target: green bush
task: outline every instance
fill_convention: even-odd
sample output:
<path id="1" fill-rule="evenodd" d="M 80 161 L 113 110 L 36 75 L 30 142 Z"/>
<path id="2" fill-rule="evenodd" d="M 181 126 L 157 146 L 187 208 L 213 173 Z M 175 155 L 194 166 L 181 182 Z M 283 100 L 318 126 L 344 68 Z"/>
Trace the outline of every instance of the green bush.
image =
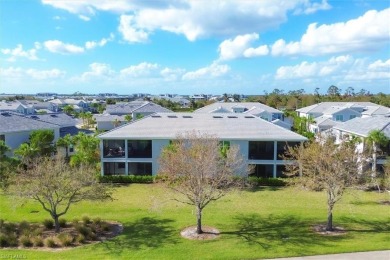
<path id="1" fill-rule="evenodd" d="M 37 236 L 32 239 L 33 241 L 33 245 L 36 247 L 42 247 L 44 246 L 44 242 L 41 236 Z"/>
<path id="2" fill-rule="evenodd" d="M 10 233 L 4 234 L 6 233 L 0 233 L 0 247 L 10 247 L 17 246 L 18 244 L 17 237 L 15 233 Z"/>
<path id="3" fill-rule="evenodd" d="M 30 223 L 26 221 L 23 221 L 19 223 L 19 230 L 21 231 L 25 230 L 29 230 L 30 228 Z"/>
<path id="4" fill-rule="evenodd" d="M 151 175 L 130 175 L 126 176 L 120 175 L 107 175 L 105 176 L 99 176 L 100 182 L 105 183 L 152 183 L 155 181 L 156 177 Z"/>
<path id="5" fill-rule="evenodd" d="M 286 179 L 280 178 L 271 178 L 253 177 L 249 177 L 248 180 L 249 184 L 253 186 L 286 186 L 287 182 Z"/>
<path id="6" fill-rule="evenodd" d="M 82 219 L 83 223 L 86 225 L 91 223 L 91 221 L 89 217 L 87 216 L 83 216 Z"/>
<path id="7" fill-rule="evenodd" d="M 30 237 L 28 236 L 22 235 L 24 236 L 21 236 L 19 240 L 21 245 L 24 247 L 29 247 L 33 246 L 33 243 Z"/>
<path id="8" fill-rule="evenodd" d="M 44 243 L 46 246 L 47 247 L 53 248 L 57 246 L 57 245 L 54 238 L 52 237 L 47 237 L 44 241 Z"/>
<path id="9" fill-rule="evenodd" d="M 95 218 L 93 219 L 93 223 L 97 225 L 100 225 L 102 221 L 101 220 L 98 216 L 97 218 Z"/>
<path id="10" fill-rule="evenodd" d="M 110 225 L 106 222 L 102 222 L 101 226 L 102 230 L 108 232 L 106 231 L 110 231 Z"/>
<path id="11" fill-rule="evenodd" d="M 82 244 L 86 242 L 86 239 L 84 235 L 80 234 L 79 233 L 75 239 L 76 242 L 80 244 Z"/>
<path id="12" fill-rule="evenodd" d="M 51 219 L 45 219 L 42 223 L 46 229 L 53 229 L 54 227 L 54 221 Z"/>
<path id="13" fill-rule="evenodd" d="M 71 246 L 73 242 L 73 238 L 70 234 L 66 233 L 62 233 L 58 235 L 57 234 L 57 239 L 60 241 L 61 245 L 65 247 L 70 246 Z"/>
<path id="14" fill-rule="evenodd" d="M 66 219 L 61 218 L 60 220 L 59 218 L 59 224 L 61 228 L 65 228 L 66 226 L 66 222 L 67 224 Z"/>
<path id="15" fill-rule="evenodd" d="M 17 228 L 17 225 L 14 223 L 4 223 L 2 227 L 2 231 L 7 234 L 10 234 L 15 232 Z"/>
<path id="16" fill-rule="evenodd" d="M 88 238 L 92 232 L 90 228 L 86 226 L 80 225 L 76 227 L 75 227 L 79 234 L 83 235 L 86 238 Z"/>
<path id="17" fill-rule="evenodd" d="M 76 218 L 72 220 L 72 225 L 75 227 L 80 224 L 79 223 L 80 220 Z"/>

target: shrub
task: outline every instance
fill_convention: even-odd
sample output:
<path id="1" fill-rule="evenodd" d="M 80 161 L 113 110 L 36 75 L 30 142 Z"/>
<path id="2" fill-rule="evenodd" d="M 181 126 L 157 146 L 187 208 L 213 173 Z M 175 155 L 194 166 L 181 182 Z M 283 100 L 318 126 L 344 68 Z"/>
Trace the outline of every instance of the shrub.
<path id="1" fill-rule="evenodd" d="M 4 223 L 3 226 L 2 231 L 7 234 L 10 234 L 15 232 L 17 227 L 17 225 L 13 223 Z"/>
<path id="2" fill-rule="evenodd" d="M 8 247 L 17 246 L 18 244 L 17 237 L 15 233 L 10 233 L 4 234 L 6 233 L 0 233 L 0 247 Z"/>
<path id="3" fill-rule="evenodd" d="M 26 221 L 23 221 L 19 223 L 19 230 L 21 231 L 25 230 L 29 230 L 30 228 L 30 223 Z"/>
<path id="4" fill-rule="evenodd" d="M 280 178 L 271 178 L 253 177 L 249 177 L 248 180 L 249 184 L 253 185 L 254 186 L 285 186 L 287 183 L 286 179 Z"/>
<path id="5" fill-rule="evenodd" d="M 98 216 L 97 218 L 95 218 L 93 219 L 93 223 L 97 225 L 100 225 L 102 221 L 101 220 Z"/>
<path id="6" fill-rule="evenodd" d="M 79 233 L 75 239 L 76 242 L 80 244 L 82 244 L 86 242 L 86 239 L 84 235 L 80 234 Z"/>
<path id="7" fill-rule="evenodd" d="M 126 176 L 120 175 L 108 175 L 106 176 L 99 176 L 100 182 L 107 183 L 152 183 L 155 181 L 156 177 L 151 175 L 130 175 Z"/>
<path id="8" fill-rule="evenodd" d="M 42 247 L 44 246 L 44 242 L 41 236 L 37 236 L 32 239 L 33 241 L 33 245 L 37 247 Z"/>
<path id="9" fill-rule="evenodd" d="M 43 234 L 44 228 L 42 227 L 36 227 L 32 229 L 31 234 L 33 236 L 41 236 Z"/>
<path id="10" fill-rule="evenodd" d="M 3 219 L 0 219 L 0 231 L 2 229 L 5 222 Z"/>
<path id="11" fill-rule="evenodd" d="M 44 241 L 44 243 L 46 246 L 47 247 L 53 248 L 57 246 L 54 238 L 52 237 L 47 237 Z"/>
<path id="12" fill-rule="evenodd" d="M 42 223 L 45 227 L 47 229 L 53 229 L 54 227 L 54 221 L 51 219 L 45 219 Z"/>
<path id="13" fill-rule="evenodd" d="M 79 219 L 76 218 L 72 220 L 72 223 L 75 228 L 78 224 L 79 226 Z"/>
<path id="14" fill-rule="evenodd" d="M 73 241 L 73 237 L 70 234 L 66 233 L 62 233 L 58 235 L 57 234 L 57 239 L 60 241 L 61 245 L 67 247 L 65 246 L 69 246 L 72 245 Z"/>
<path id="15" fill-rule="evenodd" d="M 21 236 L 19 240 L 21 245 L 24 247 L 31 247 L 33 244 L 33 242 L 32 242 L 30 237 L 25 235 L 24 235 L 22 236 Z"/>
<path id="16" fill-rule="evenodd" d="M 67 223 L 65 219 L 61 218 L 60 220 L 59 218 L 59 224 L 61 228 L 65 228 L 66 227 L 66 223 Z"/>
<path id="17" fill-rule="evenodd" d="M 108 232 L 106 231 L 110 231 L 110 226 L 107 222 L 103 222 L 101 225 L 102 230 Z"/>
<path id="18" fill-rule="evenodd" d="M 76 229 L 79 233 L 80 234 L 87 238 L 88 237 L 89 237 L 92 232 L 90 228 L 86 226 L 78 225 L 80 226 L 75 227 Z"/>
<path id="19" fill-rule="evenodd" d="M 83 216 L 82 219 L 83 223 L 86 224 L 90 224 L 91 222 L 90 218 L 87 216 Z"/>

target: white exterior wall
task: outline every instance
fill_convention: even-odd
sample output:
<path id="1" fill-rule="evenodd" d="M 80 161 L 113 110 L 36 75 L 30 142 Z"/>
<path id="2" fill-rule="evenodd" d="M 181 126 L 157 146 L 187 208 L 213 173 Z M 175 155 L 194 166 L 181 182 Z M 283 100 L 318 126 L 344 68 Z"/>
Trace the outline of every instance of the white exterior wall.
<path id="1" fill-rule="evenodd" d="M 107 131 L 115 128 L 113 122 L 114 121 L 101 121 L 97 122 L 97 130 L 103 130 Z M 128 123 L 127 121 L 121 121 L 121 122 L 118 127 L 124 125 Z"/>

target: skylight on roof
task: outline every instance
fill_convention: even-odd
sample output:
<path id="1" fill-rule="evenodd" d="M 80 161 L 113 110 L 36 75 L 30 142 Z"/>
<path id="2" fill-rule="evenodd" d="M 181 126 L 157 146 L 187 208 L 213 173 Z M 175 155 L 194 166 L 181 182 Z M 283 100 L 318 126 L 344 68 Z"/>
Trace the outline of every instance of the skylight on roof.
<path id="1" fill-rule="evenodd" d="M 256 118 L 253 116 L 245 116 L 245 118 Z"/>
<path id="2" fill-rule="evenodd" d="M 159 115 L 153 115 L 150 117 L 155 118 L 161 118 L 161 116 Z"/>
<path id="3" fill-rule="evenodd" d="M 184 115 L 183 118 L 192 118 L 192 116 L 190 116 Z"/>
<path id="4" fill-rule="evenodd" d="M 213 118 L 224 118 L 221 116 L 213 116 Z"/>
<path id="5" fill-rule="evenodd" d="M 236 116 L 226 116 L 229 118 L 239 118 Z"/>
<path id="6" fill-rule="evenodd" d="M 177 118 L 177 116 L 175 115 L 168 115 L 168 118 Z"/>

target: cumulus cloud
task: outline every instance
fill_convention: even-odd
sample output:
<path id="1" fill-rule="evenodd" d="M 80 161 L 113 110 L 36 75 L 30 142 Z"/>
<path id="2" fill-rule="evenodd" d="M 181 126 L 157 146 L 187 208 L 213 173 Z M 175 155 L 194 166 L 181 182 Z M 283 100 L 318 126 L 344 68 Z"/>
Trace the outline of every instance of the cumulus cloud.
<path id="1" fill-rule="evenodd" d="M 23 69 L 19 67 L 18 68 L 10 67 L 8 68 L 0 68 L 0 74 L 3 78 L 8 79 L 28 79 L 43 80 L 47 80 L 51 79 L 62 78 L 67 73 L 58 69 L 43 70 L 31 69 Z"/>
<path id="2" fill-rule="evenodd" d="M 160 65 L 159 65 L 155 63 L 142 62 L 141 64 L 135 65 L 130 66 L 121 70 L 120 73 L 122 76 L 139 78 L 140 77 L 154 76 L 159 74 Z"/>
<path id="3" fill-rule="evenodd" d="M 50 41 L 45 41 L 43 44 L 47 50 L 54 53 L 67 54 L 79 54 L 84 52 L 86 50 L 82 47 L 71 44 L 64 43 L 58 40 L 48 40 Z"/>
<path id="4" fill-rule="evenodd" d="M 224 60 L 229 60 L 244 57 L 248 58 L 260 56 L 267 55 L 269 51 L 267 45 L 260 46 L 256 48 L 251 47 L 251 44 L 255 41 L 259 39 L 259 35 L 255 33 L 250 34 L 239 35 L 232 39 L 228 39 L 222 42 L 219 46 L 218 51 L 220 56 L 219 59 L 223 61 Z"/>
<path id="5" fill-rule="evenodd" d="M 263 31 L 270 28 L 275 28 L 287 20 L 287 12 L 298 10 L 297 13 L 308 14 L 321 10 L 329 9 L 330 7 L 326 0 L 319 1 L 301 0 L 277 1 L 273 0 L 217 1 L 179 0 L 150 1 L 104 0 L 95 1 L 87 0 L 70 1 L 60 0 L 42 0 L 43 3 L 58 8 L 66 10 L 82 18 L 94 16 L 99 11 L 104 11 L 118 13 L 122 15 L 120 29 L 123 34 L 125 40 L 132 42 L 145 42 L 149 33 L 155 30 L 161 30 L 184 35 L 188 40 L 193 41 L 203 37 L 218 36 L 226 36 L 230 37 L 241 34 Z M 123 15 L 125 13 L 133 15 Z"/>
<path id="6" fill-rule="evenodd" d="M 332 54 L 344 52 L 361 51 L 372 51 L 382 47 L 389 42 L 390 28 L 388 25 L 388 20 L 390 16 L 390 8 L 380 11 L 372 10 L 367 12 L 363 15 L 355 19 L 350 20 L 344 23 L 326 24 L 319 26 L 315 23 L 309 25 L 305 33 L 298 42 L 292 42 L 286 43 L 285 39 L 280 39 L 272 45 L 272 54 L 277 56 L 290 55 L 297 55 L 301 54 L 308 55 L 313 55 Z"/>
<path id="7" fill-rule="evenodd" d="M 89 71 L 85 72 L 81 75 L 81 79 L 84 80 L 100 78 L 104 77 L 107 78 L 114 76 L 116 74 L 114 70 L 112 70 L 110 65 L 109 64 L 101 63 L 93 63 L 89 65 Z"/>
<path id="8" fill-rule="evenodd" d="M 148 33 L 141 29 L 136 25 L 134 20 L 134 16 L 130 15 L 121 15 L 120 19 L 120 23 L 118 29 L 118 30 L 122 35 L 124 40 L 131 43 L 140 43 L 147 42 L 148 38 Z"/>
<path id="9" fill-rule="evenodd" d="M 183 69 L 177 68 L 173 69 L 169 68 L 166 67 L 160 71 L 161 76 L 167 81 L 175 81 L 181 77 L 185 72 L 185 70 Z"/>
<path id="10" fill-rule="evenodd" d="M 35 43 L 34 46 L 34 48 L 28 50 L 24 50 L 22 44 L 18 44 L 14 49 L 4 48 L 6 49 L 1 49 L 1 53 L 8 56 L 10 57 L 6 60 L 11 62 L 16 61 L 17 58 L 25 58 L 31 60 L 38 60 L 37 54 L 37 50 L 41 48 L 40 47 L 39 43 Z"/>
<path id="11" fill-rule="evenodd" d="M 230 67 L 227 65 L 219 64 L 215 62 L 209 66 L 201 68 L 195 71 L 192 71 L 185 73 L 182 77 L 183 80 L 191 80 L 202 79 L 217 78 L 221 77 L 225 75 L 230 71 Z"/>
<path id="12" fill-rule="evenodd" d="M 390 59 L 386 61 L 378 60 L 370 63 L 367 59 L 356 59 L 349 55 L 331 57 L 329 60 L 318 62 L 310 62 L 304 61 L 299 64 L 292 66 L 283 66 L 277 69 L 275 76 L 275 79 L 280 80 L 285 80 L 300 79 L 305 80 L 322 79 L 326 80 L 331 79 L 339 81 L 352 81 L 356 82 L 360 80 L 362 81 L 369 80 L 390 80 Z"/>
<path id="13" fill-rule="evenodd" d="M 103 38 L 99 41 L 87 41 L 85 44 L 85 48 L 88 49 L 93 49 L 97 47 L 102 47 L 106 45 L 106 44 L 114 39 L 114 34 L 111 33 L 109 37 L 107 38 Z"/>

